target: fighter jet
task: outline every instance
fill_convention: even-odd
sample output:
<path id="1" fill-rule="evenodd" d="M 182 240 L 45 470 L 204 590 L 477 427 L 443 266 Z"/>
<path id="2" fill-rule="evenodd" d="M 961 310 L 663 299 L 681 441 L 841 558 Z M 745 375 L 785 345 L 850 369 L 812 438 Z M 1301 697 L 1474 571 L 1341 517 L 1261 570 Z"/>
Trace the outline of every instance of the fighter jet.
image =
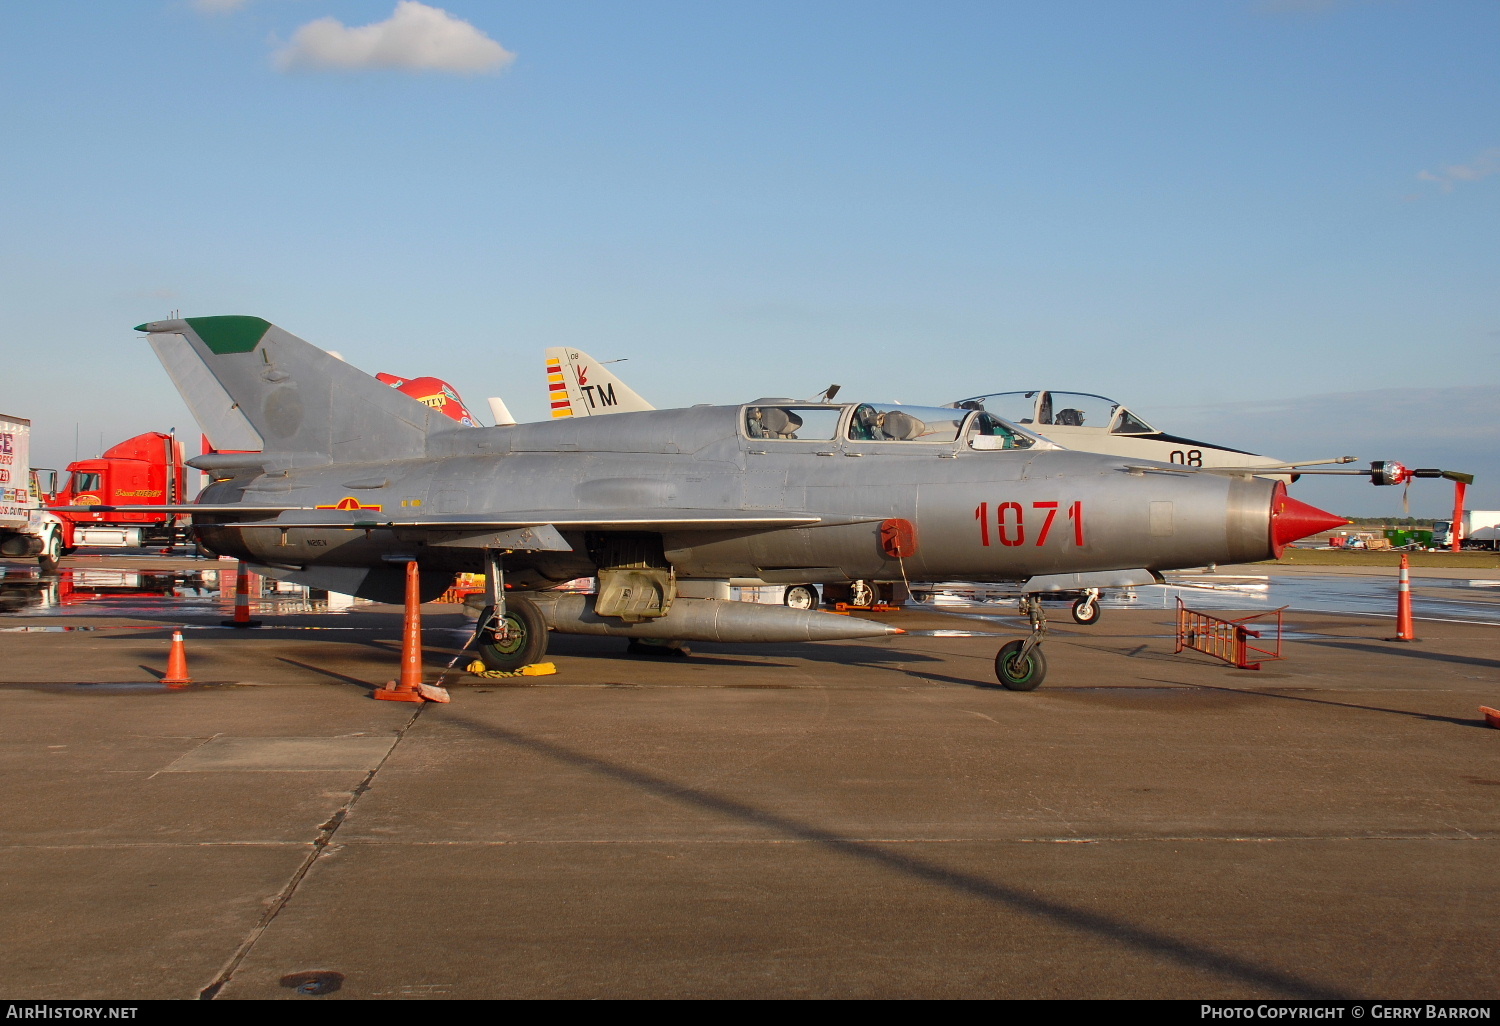
<path id="1" fill-rule="evenodd" d="M 1295 539 L 1348 522 L 1288 496 L 1284 483 L 1240 471 L 1211 471 L 1068 450 L 986 411 L 861 403 L 811 403 L 780 399 L 488 428 L 467 427 L 258 317 L 224 316 L 157 321 L 138 326 L 177 361 L 193 354 L 202 373 L 173 373 L 191 407 L 228 398 L 265 445 L 260 453 L 210 454 L 191 461 L 213 480 L 187 512 L 203 545 L 275 577 L 385 601 L 401 596 L 405 562 L 417 562 L 425 596 L 436 596 L 459 571 L 487 573 L 489 592 L 476 646 L 487 665 L 503 670 L 535 662 L 547 649 L 548 631 L 707 641 L 777 641 L 880 637 L 897 629 L 823 612 L 690 597 L 690 583 L 740 577 L 833 583 L 861 579 L 1020 581 L 1027 598 L 1032 632 L 1003 646 L 995 658 L 998 681 L 1011 690 L 1032 690 L 1046 674 L 1041 593 L 1155 582 L 1163 570 L 1273 558 Z M 564 594 L 546 589 L 579 576 L 598 577 L 596 595 Z"/>
<path id="2" fill-rule="evenodd" d="M 1343 460 L 1332 460 L 1292 463 L 1211 443 L 1185 438 L 1157 430 L 1117 401 L 1097 395 L 1046 390 L 1031 390 L 975 396 L 949 404 L 957 408 L 984 410 L 1026 426 L 1065 447 L 1118 456 L 1166 462 L 1193 467 L 1253 467 L 1266 474 L 1279 470 L 1287 472 L 1277 476 L 1290 483 L 1297 468 Z"/>

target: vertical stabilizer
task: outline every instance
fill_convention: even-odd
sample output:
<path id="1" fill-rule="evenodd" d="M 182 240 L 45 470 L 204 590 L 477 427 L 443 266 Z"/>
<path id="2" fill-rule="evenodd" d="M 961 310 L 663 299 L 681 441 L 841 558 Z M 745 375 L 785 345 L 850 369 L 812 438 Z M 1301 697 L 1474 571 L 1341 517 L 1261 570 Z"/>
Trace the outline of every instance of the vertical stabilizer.
<path id="1" fill-rule="evenodd" d="M 263 319 L 247 316 L 219 316 L 166 320 L 139 325 L 137 330 L 150 333 L 157 353 L 209 438 L 220 448 L 261 448 L 228 444 L 215 437 L 214 429 L 223 434 L 226 423 L 241 431 L 246 425 L 262 442 L 265 451 L 322 457 L 333 462 L 352 462 L 425 456 L 428 433 L 463 429 L 452 419 Z"/>
<path id="2" fill-rule="evenodd" d="M 545 350 L 551 417 L 589 416 L 625 412 L 636 412 L 656 409 L 588 354 L 573 348 L 556 347 Z"/>
<path id="3" fill-rule="evenodd" d="M 150 336 L 151 346 L 190 410 L 208 443 L 214 450 L 240 452 L 262 451 L 264 442 L 183 335 L 170 333 L 155 333 Z"/>

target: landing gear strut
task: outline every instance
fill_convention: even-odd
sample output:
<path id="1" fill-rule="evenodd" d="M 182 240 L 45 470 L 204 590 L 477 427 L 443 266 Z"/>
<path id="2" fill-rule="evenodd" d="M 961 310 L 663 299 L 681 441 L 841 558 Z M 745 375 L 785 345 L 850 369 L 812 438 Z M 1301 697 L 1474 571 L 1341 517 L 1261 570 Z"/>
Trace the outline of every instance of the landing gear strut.
<path id="1" fill-rule="evenodd" d="M 866 580 L 854 580 L 850 586 L 850 605 L 858 607 L 865 607 L 873 605 L 876 597 L 875 591 Z"/>
<path id="2" fill-rule="evenodd" d="M 1032 633 L 1026 638 L 1009 642 L 1001 648 L 996 657 L 995 664 L 997 678 L 1002 686 L 1012 691 L 1032 691 L 1041 684 L 1046 675 L 1046 661 L 1040 647 L 1047 630 L 1047 623 L 1042 607 L 1040 595 L 1031 592 L 1021 599 L 1021 613 L 1029 618 Z"/>

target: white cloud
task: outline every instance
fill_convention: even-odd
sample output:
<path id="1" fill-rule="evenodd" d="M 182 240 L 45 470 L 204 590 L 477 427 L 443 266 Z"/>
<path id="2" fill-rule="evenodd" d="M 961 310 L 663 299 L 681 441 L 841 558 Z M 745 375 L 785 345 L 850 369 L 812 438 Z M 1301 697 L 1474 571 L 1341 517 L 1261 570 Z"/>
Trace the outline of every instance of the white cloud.
<path id="1" fill-rule="evenodd" d="M 347 71 L 385 69 L 473 74 L 500 71 L 512 63 L 516 56 L 470 24 L 442 10 L 413 0 L 401 0 L 389 20 L 359 27 L 348 27 L 330 16 L 303 25 L 273 58 L 279 71 L 310 70 Z"/>
<path id="2" fill-rule="evenodd" d="M 1444 166 L 1439 172 L 1423 170 L 1416 177 L 1420 180 L 1432 182 L 1438 184 L 1444 192 L 1451 192 L 1457 182 L 1474 182 L 1500 172 L 1500 147 L 1490 147 L 1468 164 Z"/>
<path id="3" fill-rule="evenodd" d="M 246 5 L 250 0 L 190 0 L 192 7 L 201 12 L 211 14 L 225 14 L 230 13 Z"/>

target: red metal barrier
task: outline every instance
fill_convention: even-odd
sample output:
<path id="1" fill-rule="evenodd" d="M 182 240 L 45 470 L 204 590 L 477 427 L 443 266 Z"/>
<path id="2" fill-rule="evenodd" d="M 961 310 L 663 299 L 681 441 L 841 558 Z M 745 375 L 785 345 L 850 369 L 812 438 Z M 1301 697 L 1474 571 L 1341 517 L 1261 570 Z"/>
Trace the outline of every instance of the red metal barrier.
<path id="1" fill-rule="evenodd" d="M 1179 597 L 1177 601 L 1176 653 L 1192 649 L 1223 660 L 1241 669 L 1259 670 L 1261 662 L 1283 659 L 1281 647 L 1284 607 L 1236 619 L 1225 619 L 1188 609 Z M 1246 624 L 1270 616 L 1275 616 L 1273 636 L 1266 637 L 1266 629 L 1250 629 Z M 1260 643 L 1273 642 L 1275 647 L 1269 648 Z"/>

